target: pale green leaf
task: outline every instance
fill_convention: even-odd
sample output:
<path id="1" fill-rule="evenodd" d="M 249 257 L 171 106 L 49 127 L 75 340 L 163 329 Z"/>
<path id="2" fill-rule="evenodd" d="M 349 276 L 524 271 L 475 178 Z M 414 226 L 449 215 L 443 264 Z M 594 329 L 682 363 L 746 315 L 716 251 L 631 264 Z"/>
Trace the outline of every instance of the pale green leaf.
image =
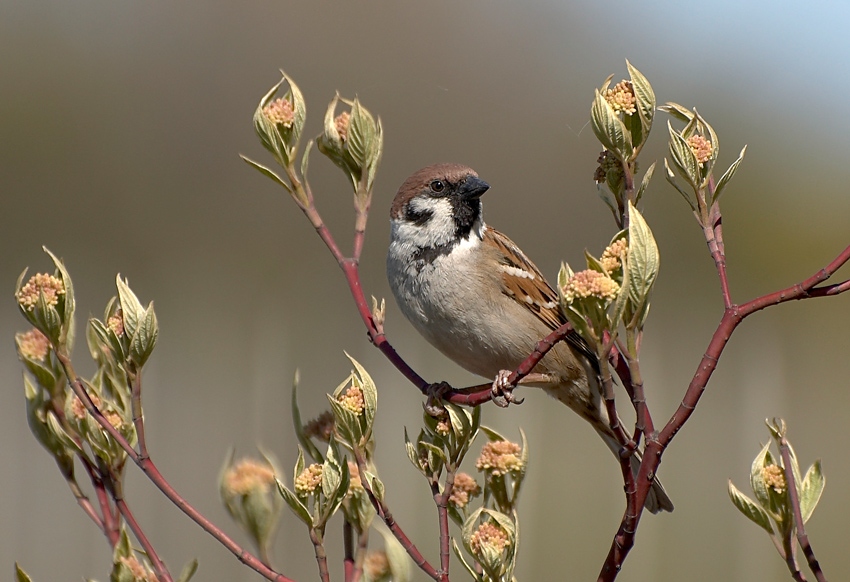
<path id="1" fill-rule="evenodd" d="M 629 233 L 628 256 L 629 286 L 629 296 L 637 311 L 647 302 L 650 293 L 658 274 L 660 263 L 658 247 L 650 228 L 638 210 L 629 201 Z"/>
<path id="2" fill-rule="evenodd" d="M 280 493 L 286 503 L 297 517 L 310 527 L 313 528 L 313 518 L 307 508 L 299 498 L 283 484 L 280 480 L 276 480 L 277 485 Z"/>
<path id="3" fill-rule="evenodd" d="M 728 486 L 728 492 L 731 500 L 736 507 L 749 519 L 764 529 L 768 534 L 772 535 L 774 534 L 769 515 L 757 503 L 738 490 L 733 483 L 729 479 Z"/>
<path id="4" fill-rule="evenodd" d="M 618 159 L 623 160 L 628 159 L 632 152 L 631 136 L 623 123 L 599 91 L 597 89 L 591 111 L 591 125 L 596 136 L 605 148 L 615 154 Z"/>
<path id="5" fill-rule="evenodd" d="M 817 460 L 808 470 L 802 482 L 799 493 L 800 504 L 803 521 L 805 524 L 813 513 L 819 501 L 825 486 L 825 478 L 823 474 L 820 460 Z"/>
<path id="6" fill-rule="evenodd" d="M 239 155 L 244 161 L 264 175 L 285 188 L 288 192 L 292 193 L 291 187 L 273 171 L 265 166 L 241 154 Z M 308 154 L 305 151 L 305 156 Z M 303 173 L 303 167 L 302 169 L 302 175 Z"/>
<path id="7" fill-rule="evenodd" d="M 746 144 L 741 151 L 738 157 L 730 166 L 717 182 L 712 198 L 712 203 L 716 202 L 720 197 L 725 188 L 734 176 L 744 157 L 747 148 Z"/>
<path id="8" fill-rule="evenodd" d="M 699 164 L 693 150 L 683 135 L 675 131 L 668 120 L 668 128 L 669 136 L 668 147 L 675 166 L 683 178 L 687 180 L 690 185 L 695 188 L 701 183 Z"/>
<path id="9" fill-rule="evenodd" d="M 199 563 L 197 557 L 184 566 L 176 582 L 189 582 L 189 581 L 197 571 Z"/>

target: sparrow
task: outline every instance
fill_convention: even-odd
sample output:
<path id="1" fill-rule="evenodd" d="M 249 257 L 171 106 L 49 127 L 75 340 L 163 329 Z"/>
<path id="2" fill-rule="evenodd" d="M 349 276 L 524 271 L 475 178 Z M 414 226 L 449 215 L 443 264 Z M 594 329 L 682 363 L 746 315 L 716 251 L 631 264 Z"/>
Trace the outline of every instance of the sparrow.
<path id="1" fill-rule="evenodd" d="M 533 351 L 537 342 L 567 321 L 559 309 L 559 297 L 535 265 L 511 239 L 484 223 L 481 197 L 490 187 L 471 167 L 447 162 L 422 168 L 405 180 L 395 196 L 390 210 L 391 236 L 387 258 L 387 278 L 401 312 L 427 341 L 466 370 L 494 381 L 505 377 L 505 370 L 513 370 Z M 520 383 L 539 388 L 566 405 L 590 423 L 618 459 L 621 447 L 612 430 L 601 394 L 598 358 L 581 336 L 574 332 L 555 345 L 528 375 Z M 655 479 L 644 506 L 653 513 L 673 510 L 673 505 L 660 482 Z M 630 459 L 636 475 L 641 457 L 636 452 Z"/>

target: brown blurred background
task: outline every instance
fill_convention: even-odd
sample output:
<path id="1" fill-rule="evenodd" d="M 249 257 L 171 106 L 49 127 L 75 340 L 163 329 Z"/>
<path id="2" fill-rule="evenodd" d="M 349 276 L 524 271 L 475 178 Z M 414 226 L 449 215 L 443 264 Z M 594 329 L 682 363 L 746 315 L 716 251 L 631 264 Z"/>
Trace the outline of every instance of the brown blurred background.
<path id="1" fill-rule="evenodd" d="M 366 293 L 389 298 L 388 334 L 410 363 L 429 378 L 463 384 L 477 380 L 447 361 L 415 334 L 394 306 L 383 274 L 389 200 L 406 175 L 438 160 L 467 162 L 494 186 L 486 198 L 487 221 L 510 234 L 552 279 L 562 259 L 579 265 L 585 246 L 597 255 L 613 233 L 613 224 L 591 181 L 599 148 L 587 123 L 593 91 L 609 73 L 624 77 L 626 57 L 651 79 L 658 98 L 697 107 L 719 133 L 724 167 L 749 143 L 747 157 L 723 204 L 732 291 L 739 302 L 806 278 L 848 244 L 850 208 L 846 179 L 850 141 L 846 110 L 847 6 L 768 6 L 764 3 L 475 1 L 371 2 L 143 2 L 6 0 L 0 4 L 0 282 L 7 290 L 0 314 L 6 349 L 0 352 L 0 570 L 11 573 L 15 559 L 39 582 L 108 577 L 110 555 L 104 540 L 74 502 L 52 461 L 29 434 L 12 335 L 27 328 L 11 300 L 14 282 L 21 269 L 48 270 L 43 244 L 64 258 L 77 288 L 80 326 L 89 314 L 100 316 L 120 271 L 144 302 L 155 299 L 162 336 L 145 376 L 145 406 L 151 454 L 178 491 L 242 542 L 246 539 L 219 506 L 216 477 L 229 446 L 249 455 L 260 442 L 291 468 L 296 453 L 289 408 L 291 377 L 300 367 L 302 411 L 309 418 L 325 408 L 325 397 L 350 370 L 343 348 L 366 365 L 379 384 L 378 461 L 395 515 L 429 557 L 436 559 L 436 517 L 426 485 L 405 459 L 401 430 L 418 431 L 422 399 L 367 341 L 338 268 L 287 195 L 238 159 L 238 152 L 271 163 L 254 136 L 250 118 L 261 95 L 286 71 L 298 82 L 308 102 L 308 135 L 316 134 L 333 91 L 361 99 L 384 122 L 386 144 L 363 261 Z M 768 435 L 763 418 L 784 416 L 802 464 L 822 457 L 828 485 L 808 530 L 826 573 L 841 579 L 850 511 L 850 462 L 844 442 L 850 399 L 847 351 L 850 297 L 788 304 L 756 315 L 736 333 L 696 413 L 666 454 L 661 475 L 678 508 L 670 515 L 646 517 L 620 580 L 781 580 L 789 577 L 766 535 L 736 512 L 726 495 L 728 477 L 747 490 L 748 466 Z M 524 405 L 504 411 L 487 405 L 484 421 L 513 436 L 524 426 L 531 445 L 531 468 L 523 496 L 520 580 L 594 580 L 624 509 L 618 467 L 590 429 L 573 414 L 533 392 Z M 661 247 L 662 267 L 642 355 L 656 425 L 672 414 L 722 312 L 712 263 L 687 207 L 658 171 L 643 208 Z M 197 580 L 259 580 L 193 524 L 130 466 L 128 499 L 172 570 L 196 555 L 201 560 Z M 344 177 L 315 152 L 310 177 L 322 213 L 346 249 L 350 243 L 351 201 Z M 274 553 L 277 566 L 298 580 L 317 579 L 312 550 L 301 523 L 286 514 Z M 660 115 L 643 164 L 665 156 L 665 118 Z M 340 526 L 328 529 L 332 556 L 339 556 Z M 75 363 L 87 375 L 94 370 L 79 344 Z"/>

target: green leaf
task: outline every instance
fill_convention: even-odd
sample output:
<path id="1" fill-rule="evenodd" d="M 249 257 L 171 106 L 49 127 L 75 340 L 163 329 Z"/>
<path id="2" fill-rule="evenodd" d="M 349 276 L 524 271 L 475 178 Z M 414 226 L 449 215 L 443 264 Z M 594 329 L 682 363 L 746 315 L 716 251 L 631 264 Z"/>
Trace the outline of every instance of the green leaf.
<path id="1" fill-rule="evenodd" d="M 385 487 L 383 483 L 378 476 L 369 471 L 366 471 L 362 478 L 365 478 L 375 496 L 379 501 L 383 502 L 385 494 Z"/>
<path id="2" fill-rule="evenodd" d="M 449 416 L 451 428 L 457 439 L 462 440 L 470 431 L 472 419 L 470 413 L 467 408 L 462 407 L 446 402 L 445 407 Z"/>
<path id="3" fill-rule="evenodd" d="M 643 178 L 639 187 L 635 199 L 635 204 L 637 204 L 641 199 L 648 187 L 653 175 L 656 163 L 657 162 L 653 162 L 649 167 L 644 174 Z"/>
<path id="4" fill-rule="evenodd" d="M 60 302 L 62 309 L 61 317 L 64 323 L 59 340 L 60 345 L 63 345 L 68 352 L 72 351 L 74 334 L 74 324 L 73 319 L 75 311 L 75 296 L 74 287 L 70 276 L 62 260 L 57 257 L 46 247 L 42 247 L 44 251 L 50 256 L 63 282 L 65 289 L 65 293 Z"/>
<path id="5" fill-rule="evenodd" d="M 135 334 L 145 314 L 145 310 L 135 294 L 129 287 L 127 280 L 122 280 L 120 274 L 116 276 L 116 285 L 121 306 L 124 323 L 124 330 L 126 335 L 132 338 Z"/>
<path id="6" fill-rule="evenodd" d="M 363 393 L 364 399 L 364 413 L 366 424 L 366 438 L 370 437 L 377 409 L 377 388 L 372 378 L 363 366 L 349 354 L 345 353 L 355 368 L 360 381 L 360 387 Z"/>
<path id="7" fill-rule="evenodd" d="M 188 582 L 196 572 L 198 568 L 198 560 L 199 559 L 195 558 L 184 566 L 176 582 Z"/>
<path id="8" fill-rule="evenodd" d="M 393 582 L 410 582 L 413 572 L 411 559 L 404 548 L 394 535 L 384 529 L 378 530 L 383 538 L 384 544 L 384 549 L 388 560 Z"/>
<path id="9" fill-rule="evenodd" d="M 375 136 L 375 125 L 374 120 L 369 112 L 361 106 L 359 100 L 355 98 L 351 109 L 349 126 L 347 135 L 348 151 L 357 167 L 362 169 L 365 165 L 369 155 L 369 150 L 372 142 Z"/>
<path id="10" fill-rule="evenodd" d="M 139 368 L 144 365 L 155 347 L 158 337 L 158 324 L 152 301 L 140 318 L 138 327 L 135 332 L 131 337 L 130 346 L 130 356 Z"/>
<path id="11" fill-rule="evenodd" d="M 688 181 L 692 187 L 697 188 L 701 181 L 699 164 L 692 149 L 683 135 L 675 131 L 668 120 L 668 126 L 669 138 L 668 147 L 674 164 L 679 171 L 681 176 Z"/>
<path id="12" fill-rule="evenodd" d="M 300 379 L 300 374 L 297 369 L 293 381 L 291 397 L 291 407 L 293 424 L 297 439 L 301 446 L 306 450 L 313 460 L 320 463 L 324 463 L 324 458 L 311 439 L 306 436 L 301 418 L 300 411 L 297 400 L 297 389 Z"/>
<path id="13" fill-rule="evenodd" d="M 53 344 L 61 344 L 63 329 L 63 324 L 58 310 L 47 302 L 46 298 L 43 292 L 39 290 L 39 296 L 33 311 L 35 326 L 47 336 Z"/>
<path id="14" fill-rule="evenodd" d="M 692 195 L 686 192 L 676 183 L 674 174 L 670 167 L 667 159 L 665 157 L 664 162 L 666 172 L 665 176 L 667 180 L 682 196 L 694 212 L 697 213 L 697 207 L 694 203 L 691 198 Z"/>
<path id="15" fill-rule="evenodd" d="M 481 575 L 475 571 L 475 569 L 467 562 L 456 541 L 453 537 L 452 540 L 452 544 L 453 550 L 456 556 L 462 564 L 472 578 L 476 581 L 481 581 Z"/>
<path id="16" fill-rule="evenodd" d="M 495 430 L 489 427 L 482 425 L 480 428 L 485 434 L 491 442 L 504 441 L 509 440 L 503 436 Z"/>
<path id="17" fill-rule="evenodd" d="M 285 188 L 288 192 L 292 193 L 291 187 L 273 171 L 265 166 L 241 154 L 239 154 L 244 161 L 264 175 Z M 305 157 L 307 154 L 305 151 Z M 302 169 L 302 175 L 303 173 L 303 167 Z"/>
<path id="18" fill-rule="evenodd" d="M 825 484 L 825 478 L 823 474 L 820 460 L 817 460 L 808 470 L 802 482 L 799 493 L 799 497 L 802 517 L 804 523 L 807 522 L 813 513 L 822 495 Z"/>
<path id="19" fill-rule="evenodd" d="M 282 70 L 279 71 L 290 87 L 287 96 L 293 104 L 293 137 L 291 142 L 293 151 L 294 151 L 300 139 L 306 119 L 306 104 L 302 94 L 296 83 Z"/>
<path id="20" fill-rule="evenodd" d="M 303 451 L 300 446 L 298 450 L 298 455 L 296 461 L 293 472 L 293 484 L 297 481 L 298 476 L 304 471 L 306 465 Z"/>
<path id="21" fill-rule="evenodd" d="M 283 484 L 280 480 L 276 479 L 279 492 L 286 503 L 297 517 L 300 519 L 311 528 L 313 527 L 313 518 L 307 508 L 296 495 Z"/>
<path id="22" fill-rule="evenodd" d="M 383 153 L 383 132 L 381 120 L 378 117 L 375 135 L 373 139 L 373 146 L 370 158 L 368 161 L 368 170 L 366 188 L 370 191 L 372 190 L 375 178 Z"/>
<path id="23" fill-rule="evenodd" d="M 596 271 L 607 275 L 607 272 L 601 262 L 597 258 L 592 255 L 585 248 L 585 256 L 586 262 L 588 269 Z"/>
<path id="24" fill-rule="evenodd" d="M 717 182 L 712 198 L 712 203 L 715 203 L 719 198 L 725 188 L 734 176 L 744 157 L 747 148 L 746 144 L 741 151 L 738 157 L 730 166 Z"/>
<path id="25" fill-rule="evenodd" d="M 658 247 L 650 228 L 640 213 L 630 201 L 629 206 L 629 234 L 628 257 L 629 285 L 629 297 L 635 308 L 638 313 L 648 301 L 650 293 L 658 274 L 660 264 Z"/>
<path id="26" fill-rule="evenodd" d="M 737 489 L 730 479 L 728 482 L 728 492 L 731 500 L 736 507 L 749 519 L 764 529 L 770 535 L 774 534 L 770 519 L 767 513 L 755 502 Z"/>
<path id="27" fill-rule="evenodd" d="M 673 102 L 667 102 L 666 104 L 658 107 L 659 110 L 668 114 L 674 118 L 685 123 L 689 123 L 694 116 L 692 112 L 683 106 Z"/>
<path id="28" fill-rule="evenodd" d="M 621 256 L 622 274 L 621 288 L 610 312 L 610 319 L 611 321 L 610 332 L 616 335 L 619 324 L 623 316 L 631 294 L 631 274 L 628 256 Z M 627 324 L 630 322 L 623 322 Z"/>
<path id="29" fill-rule="evenodd" d="M 646 139 L 650 132 L 651 127 L 656 107 L 656 98 L 653 90 L 649 82 L 644 75 L 634 67 L 626 60 L 627 68 L 629 73 L 637 103 L 637 109 L 641 121 L 642 131 L 642 138 L 638 146 L 642 144 Z"/>
<path id="30" fill-rule="evenodd" d="M 334 514 L 342 503 L 349 488 L 350 480 L 350 476 L 347 462 L 341 464 L 338 459 L 338 453 L 335 452 L 336 444 L 332 436 L 328 447 L 326 460 L 323 465 L 322 478 L 322 491 L 326 501 L 326 505 L 323 511 L 323 519 L 326 520 Z"/>
<path id="31" fill-rule="evenodd" d="M 32 582 L 31 577 L 19 566 L 17 562 L 15 562 L 16 582 Z"/>
<path id="32" fill-rule="evenodd" d="M 591 125 L 595 134 L 604 147 L 616 155 L 621 161 L 629 159 L 632 153 L 632 142 L 630 134 L 621 120 L 597 89 L 591 111 Z"/>
<path id="33" fill-rule="evenodd" d="M 313 147 L 315 143 L 313 139 L 310 139 L 307 144 L 304 151 L 302 158 L 301 165 L 301 174 L 306 183 L 308 170 L 309 162 L 309 157 Z"/>
<path id="34" fill-rule="evenodd" d="M 758 502 L 762 507 L 774 511 L 765 481 L 764 482 L 763 471 L 764 467 L 775 464 L 769 450 L 770 444 L 769 441 L 761 450 L 752 463 L 750 478 L 751 486 Z"/>
<path id="35" fill-rule="evenodd" d="M 404 429 L 404 440 L 406 453 L 410 461 L 416 469 L 426 475 L 426 473 L 421 465 L 417 448 L 410 440 L 406 427 Z"/>

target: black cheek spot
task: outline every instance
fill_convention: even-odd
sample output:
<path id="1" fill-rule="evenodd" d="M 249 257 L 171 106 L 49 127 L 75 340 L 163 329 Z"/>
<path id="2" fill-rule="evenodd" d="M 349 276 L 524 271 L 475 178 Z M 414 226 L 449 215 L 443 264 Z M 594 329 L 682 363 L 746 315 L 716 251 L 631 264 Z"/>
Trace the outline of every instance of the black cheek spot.
<path id="1" fill-rule="evenodd" d="M 411 206 L 413 205 L 408 204 L 405 209 L 405 219 L 417 226 L 422 226 L 428 223 L 433 218 L 434 214 L 432 210 L 426 209 L 416 209 Z"/>

